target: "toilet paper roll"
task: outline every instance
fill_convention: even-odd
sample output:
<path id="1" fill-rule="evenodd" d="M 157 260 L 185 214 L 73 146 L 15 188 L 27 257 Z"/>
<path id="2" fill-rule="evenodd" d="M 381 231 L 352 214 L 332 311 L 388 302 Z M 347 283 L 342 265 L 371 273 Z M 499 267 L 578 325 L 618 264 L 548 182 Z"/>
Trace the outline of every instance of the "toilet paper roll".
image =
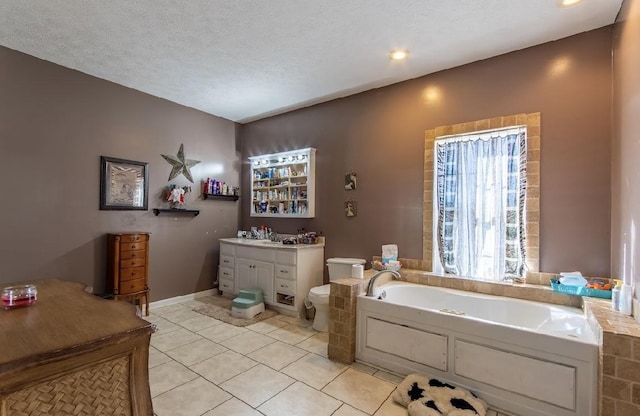
<path id="1" fill-rule="evenodd" d="M 359 264 L 354 264 L 356 265 L 352 265 L 352 277 L 355 278 L 363 279 L 364 271 L 364 266 Z"/>

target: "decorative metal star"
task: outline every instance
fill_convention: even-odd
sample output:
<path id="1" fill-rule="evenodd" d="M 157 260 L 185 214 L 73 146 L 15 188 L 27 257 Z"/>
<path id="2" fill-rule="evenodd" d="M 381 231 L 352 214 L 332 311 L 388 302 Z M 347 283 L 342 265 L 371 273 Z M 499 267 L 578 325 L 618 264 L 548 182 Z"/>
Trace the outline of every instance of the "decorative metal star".
<path id="1" fill-rule="evenodd" d="M 182 173 L 191 183 L 194 183 L 193 178 L 190 171 L 190 168 L 201 162 L 196 160 L 185 159 L 183 144 L 181 144 L 179 150 L 177 154 L 177 158 L 173 156 L 161 154 L 161 155 L 168 163 L 172 165 L 172 169 L 168 180 L 170 181 Z"/>

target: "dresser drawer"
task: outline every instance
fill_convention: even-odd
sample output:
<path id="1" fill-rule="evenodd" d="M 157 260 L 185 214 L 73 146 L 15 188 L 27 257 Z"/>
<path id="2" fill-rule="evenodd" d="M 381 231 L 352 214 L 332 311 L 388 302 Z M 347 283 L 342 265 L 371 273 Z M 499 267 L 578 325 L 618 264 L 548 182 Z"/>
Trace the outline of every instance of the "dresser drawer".
<path id="1" fill-rule="evenodd" d="M 121 242 L 120 247 L 121 252 L 140 250 L 144 250 L 146 247 L 146 242 L 137 242 L 125 243 Z"/>
<path id="2" fill-rule="evenodd" d="M 128 251 L 120 252 L 120 258 L 122 262 L 122 260 L 135 259 L 144 259 L 146 258 L 146 254 L 145 250 L 137 250 L 135 251 Z"/>
<path id="3" fill-rule="evenodd" d="M 120 268 L 138 267 L 142 267 L 146 265 L 146 260 L 143 255 L 142 257 L 134 257 L 125 259 L 121 258 L 120 263 Z M 134 252 L 127 252 L 130 253 L 136 253 Z"/>
<path id="4" fill-rule="evenodd" d="M 276 293 L 288 294 L 295 295 L 296 291 L 296 282 L 291 280 L 286 280 L 277 278 L 275 279 L 276 287 Z"/>
<path id="5" fill-rule="evenodd" d="M 146 287 L 144 278 L 140 279 L 123 281 L 120 282 L 120 295 L 123 295 L 143 291 Z"/>
<path id="6" fill-rule="evenodd" d="M 124 235 L 120 236 L 120 239 L 121 243 L 143 242 L 147 242 L 147 235 L 141 234 L 132 234 L 128 235 Z"/>
<path id="7" fill-rule="evenodd" d="M 144 278 L 145 276 L 145 267 L 134 267 L 130 268 L 120 268 L 120 280 L 125 281 Z"/>
<path id="8" fill-rule="evenodd" d="M 234 268 L 234 262 L 235 258 L 232 256 L 224 255 L 220 255 L 220 266 L 232 268 Z"/>
<path id="9" fill-rule="evenodd" d="M 296 266 L 292 266 L 282 265 L 279 264 L 275 266 L 275 276 L 278 278 L 287 279 L 291 279 L 295 280 L 296 278 Z"/>

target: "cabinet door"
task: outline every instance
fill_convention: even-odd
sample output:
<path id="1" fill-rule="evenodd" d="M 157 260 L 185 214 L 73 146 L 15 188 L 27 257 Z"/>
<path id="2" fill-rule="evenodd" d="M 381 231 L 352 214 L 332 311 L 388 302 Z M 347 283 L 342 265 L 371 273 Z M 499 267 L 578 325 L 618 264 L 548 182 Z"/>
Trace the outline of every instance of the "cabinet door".
<path id="1" fill-rule="evenodd" d="M 247 290 L 256 288 L 257 284 L 256 279 L 256 273 L 254 272 L 253 263 L 255 262 L 245 259 L 236 259 L 235 266 L 235 283 L 234 288 L 235 294 L 241 290 Z"/>
<path id="2" fill-rule="evenodd" d="M 265 303 L 270 304 L 274 304 L 274 264 L 256 261 L 253 262 L 255 275 L 257 282 L 257 288 L 261 289 L 264 297 Z"/>

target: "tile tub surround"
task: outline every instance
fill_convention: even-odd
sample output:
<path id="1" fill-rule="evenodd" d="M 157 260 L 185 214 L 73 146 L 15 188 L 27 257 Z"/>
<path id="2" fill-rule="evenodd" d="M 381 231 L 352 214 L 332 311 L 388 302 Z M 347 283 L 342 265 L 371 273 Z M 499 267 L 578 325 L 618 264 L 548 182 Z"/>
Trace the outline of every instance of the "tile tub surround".
<path id="1" fill-rule="evenodd" d="M 640 324 L 633 317 L 620 314 L 610 309 L 610 301 L 592 298 L 584 298 L 584 309 L 600 342 L 600 367 L 599 382 L 600 416 L 635 416 L 640 415 Z"/>
<path id="2" fill-rule="evenodd" d="M 601 416 L 640 416 L 640 323 L 633 318 L 611 310 L 609 300 L 565 295 L 553 292 L 549 286 L 488 282 L 452 277 L 445 277 L 418 270 L 402 269 L 402 278 L 409 282 L 489 294 L 584 308 L 583 309 L 600 344 L 599 399 Z M 330 359 L 347 364 L 355 362 L 356 307 L 357 296 L 365 291 L 369 280 L 376 271 L 366 270 L 364 279 L 345 278 L 331 282 L 329 336 L 328 355 Z M 550 274 L 538 273 L 540 280 L 546 280 Z"/>

